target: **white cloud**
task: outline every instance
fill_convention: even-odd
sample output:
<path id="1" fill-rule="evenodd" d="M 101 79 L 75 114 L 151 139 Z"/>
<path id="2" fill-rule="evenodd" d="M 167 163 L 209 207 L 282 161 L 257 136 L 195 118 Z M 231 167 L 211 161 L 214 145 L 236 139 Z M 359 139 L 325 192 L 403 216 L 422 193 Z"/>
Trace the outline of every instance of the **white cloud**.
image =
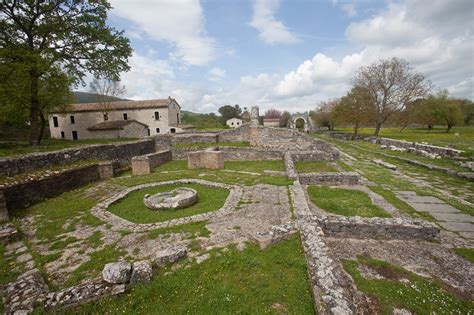
<path id="1" fill-rule="evenodd" d="M 222 79 L 226 76 L 226 72 L 225 70 L 218 67 L 213 67 L 212 69 L 208 71 L 208 79 L 211 81 L 218 81 Z"/>
<path id="2" fill-rule="evenodd" d="M 207 35 L 205 27 L 205 20 L 202 8 L 198 0 L 190 0 L 170 1 L 164 0 L 152 1 L 140 0 L 142 1 L 113 0 L 112 5 L 114 8 L 112 12 L 122 18 L 132 21 L 136 25 L 133 29 L 133 36 L 138 37 L 137 29 L 139 29 L 148 36 L 155 40 L 171 42 L 174 46 L 175 50 L 171 57 L 182 61 L 186 64 L 193 65 L 205 65 L 215 58 L 215 39 Z"/>
<path id="3" fill-rule="evenodd" d="M 250 25 L 259 31 L 259 37 L 265 42 L 269 44 L 292 44 L 300 41 L 298 37 L 287 29 L 287 27 L 280 21 L 275 18 L 275 13 L 279 6 L 279 0 L 254 0 L 253 15 Z"/>
<path id="4" fill-rule="evenodd" d="M 341 9 L 350 17 L 353 17 L 357 15 L 357 11 L 356 7 L 354 3 L 346 3 L 341 5 Z"/>

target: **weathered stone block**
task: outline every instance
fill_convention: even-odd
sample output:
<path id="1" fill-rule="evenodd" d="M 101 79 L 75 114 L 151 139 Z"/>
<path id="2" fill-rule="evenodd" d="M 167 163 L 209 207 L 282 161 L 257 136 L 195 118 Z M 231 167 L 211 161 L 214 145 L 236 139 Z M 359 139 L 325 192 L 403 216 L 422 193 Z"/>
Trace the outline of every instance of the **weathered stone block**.
<path id="1" fill-rule="evenodd" d="M 116 262 L 114 263 L 109 263 L 105 265 L 102 272 L 102 276 L 104 281 L 112 284 L 119 284 L 126 283 L 130 280 L 132 268 L 131 264 L 126 262 Z"/>
<path id="2" fill-rule="evenodd" d="M 187 256 L 187 251 L 185 247 L 172 247 L 174 248 L 170 248 L 163 250 L 159 251 L 156 253 L 153 262 L 158 266 L 162 266 L 168 263 L 173 263 Z"/>
<path id="3" fill-rule="evenodd" d="M 208 150 L 192 152 L 188 153 L 188 168 L 191 169 L 201 168 L 214 169 L 220 169 L 224 168 L 224 159 L 223 152 L 219 150 L 213 149 L 206 149 Z"/>
<path id="4" fill-rule="evenodd" d="M 135 157 L 132 158 L 132 175 L 146 175 L 151 173 L 152 169 L 161 165 L 166 162 L 171 160 L 171 151 L 162 151 Z"/>
<path id="5" fill-rule="evenodd" d="M 101 179 L 105 179 L 112 178 L 114 175 L 114 170 L 112 162 L 103 162 L 98 165 L 98 169 L 99 175 Z"/>
<path id="6" fill-rule="evenodd" d="M 133 263 L 132 266 L 132 271 L 130 280 L 130 284 L 134 284 L 151 281 L 153 277 L 153 272 L 151 264 L 148 260 L 144 260 L 142 261 L 138 261 Z"/>
<path id="7" fill-rule="evenodd" d="M 0 190 L 0 222 L 8 221 L 9 219 L 9 215 L 7 205 L 5 199 L 3 190 Z"/>

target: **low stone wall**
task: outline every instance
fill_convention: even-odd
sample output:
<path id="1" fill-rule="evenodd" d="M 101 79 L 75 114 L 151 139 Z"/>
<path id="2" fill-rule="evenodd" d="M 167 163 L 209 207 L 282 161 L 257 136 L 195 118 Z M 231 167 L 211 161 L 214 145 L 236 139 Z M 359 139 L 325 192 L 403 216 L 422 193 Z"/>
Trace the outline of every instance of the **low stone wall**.
<path id="1" fill-rule="evenodd" d="M 212 169 L 220 169 L 224 168 L 224 157 L 223 152 L 211 149 L 207 149 L 207 150 L 191 152 L 188 155 L 188 168 L 191 169 L 201 168 Z"/>
<path id="2" fill-rule="evenodd" d="M 225 161 L 234 160 L 279 160 L 283 158 L 283 152 L 279 151 L 260 148 L 246 147 L 219 147 L 220 151 L 223 152 Z M 191 148 L 172 148 L 172 160 L 186 160 L 189 152 L 194 152 L 201 149 Z"/>
<path id="3" fill-rule="evenodd" d="M 325 133 L 334 138 L 344 140 L 362 140 L 366 138 L 367 136 L 356 134 L 340 132 L 334 132 L 330 131 Z"/>
<path id="4" fill-rule="evenodd" d="M 328 152 L 319 151 L 315 150 L 317 151 L 301 151 L 294 153 L 292 153 L 293 160 L 296 161 L 334 161 L 338 159 L 339 157 L 339 152 L 334 152 L 326 153 Z"/>
<path id="5" fill-rule="evenodd" d="M 293 159 L 290 153 L 288 152 L 286 152 L 284 156 L 284 161 L 286 173 L 286 176 L 290 179 L 296 180 L 298 177 L 294 164 Z"/>
<path id="6" fill-rule="evenodd" d="M 3 188 L 3 192 L 6 206 L 8 210 L 25 208 L 46 198 L 50 198 L 58 195 L 62 193 L 82 186 L 88 183 L 101 179 L 101 175 L 107 178 L 110 174 L 110 165 L 104 163 L 99 164 L 94 164 L 68 170 L 46 177 L 9 185 Z"/>
<path id="7" fill-rule="evenodd" d="M 430 153 L 437 154 L 441 156 L 449 156 L 451 157 L 458 156 L 462 151 L 451 148 L 435 146 L 431 145 L 405 141 L 386 138 L 377 138 L 376 143 L 382 145 L 391 146 L 391 145 L 402 148 L 414 148 L 418 150 L 422 150 L 426 151 Z"/>
<path id="8" fill-rule="evenodd" d="M 410 220 L 399 218 L 369 218 L 353 217 L 331 216 L 312 216 L 311 220 L 321 227 L 326 236 L 349 238 L 359 238 L 364 239 L 368 238 L 383 239 L 404 239 L 411 240 L 415 239 L 424 240 L 434 240 L 439 233 L 439 228 L 433 224 L 420 220 Z"/>
<path id="9" fill-rule="evenodd" d="M 85 160 L 111 160 L 128 161 L 134 156 L 155 152 L 155 141 L 151 139 L 133 142 L 129 142 L 120 144 L 115 144 L 93 145 L 50 152 L 29 154 L 20 157 L 0 158 L 0 176 L 10 176 L 25 172 L 47 167 L 54 165 L 62 165 Z"/>
<path id="10" fill-rule="evenodd" d="M 133 157 L 131 161 L 132 167 L 132 175 L 146 175 L 151 173 L 152 169 L 161 165 L 171 160 L 172 156 L 171 151 L 159 151 L 159 152 L 147 154 L 146 155 L 138 156 Z"/>
<path id="11" fill-rule="evenodd" d="M 299 174 L 299 180 L 301 184 L 306 185 L 314 184 L 317 185 L 327 185 L 331 186 L 344 185 L 355 185 L 359 184 L 360 179 L 360 175 L 356 172 L 342 172 L 338 173 L 330 172 L 321 172 L 319 173 L 305 173 Z"/>
<path id="12" fill-rule="evenodd" d="M 8 221 L 9 219 L 8 209 L 6 203 L 5 196 L 4 198 L 4 193 L 2 189 L 0 189 L 0 222 Z"/>
<path id="13" fill-rule="evenodd" d="M 202 132 L 204 133 L 183 133 L 175 134 L 171 137 L 171 141 L 172 145 L 176 144 L 187 143 L 214 143 L 218 142 L 218 134 L 216 133 Z"/>

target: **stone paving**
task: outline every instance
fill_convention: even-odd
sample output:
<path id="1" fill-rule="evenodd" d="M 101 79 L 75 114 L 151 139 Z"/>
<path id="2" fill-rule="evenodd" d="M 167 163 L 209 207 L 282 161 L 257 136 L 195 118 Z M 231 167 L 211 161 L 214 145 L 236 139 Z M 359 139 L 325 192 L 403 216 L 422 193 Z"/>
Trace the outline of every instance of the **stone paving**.
<path id="1" fill-rule="evenodd" d="M 458 233 L 465 238 L 474 239 L 474 217 L 464 213 L 441 200 L 432 196 L 418 196 L 414 191 L 399 191 L 395 193 L 399 198 L 406 202 L 418 211 L 427 212 L 437 220 L 439 225 L 449 231 L 457 232 Z"/>

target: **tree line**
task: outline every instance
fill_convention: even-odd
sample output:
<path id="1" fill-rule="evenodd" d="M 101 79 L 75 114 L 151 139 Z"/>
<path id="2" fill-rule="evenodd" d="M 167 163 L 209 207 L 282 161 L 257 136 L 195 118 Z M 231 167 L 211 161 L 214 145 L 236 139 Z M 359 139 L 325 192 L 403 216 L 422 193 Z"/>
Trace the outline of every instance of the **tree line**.
<path id="1" fill-rule="evenodd" d="M 437 125 L 446 125 L 446 132 L 450 131 L 453 126 L 472 123 L 474 119 L 474 104 L 471 100 L 460 98 L 450 97 L 446 90 L 434 92 L 432 83 L 421 74 L 417 72 L 403 59 L 394 58 L 380 60 L 368 66 L 361 67 L 351 82 L 352 86 L 345 96 L 340 98 L 321 102 L 315 111 L 310 112 L 311 116 L 318 126 L 326 127 L 331 130 L 338 126 L 352 126 L 356 135 L 360 127 L 371 126 L 375 127 L 374 136 L 379 135 L 381 128 L 386 125 L 395 125 L 401 127 L 401 131 L 409 125 L 422 125 L 430 129 Z"/>

